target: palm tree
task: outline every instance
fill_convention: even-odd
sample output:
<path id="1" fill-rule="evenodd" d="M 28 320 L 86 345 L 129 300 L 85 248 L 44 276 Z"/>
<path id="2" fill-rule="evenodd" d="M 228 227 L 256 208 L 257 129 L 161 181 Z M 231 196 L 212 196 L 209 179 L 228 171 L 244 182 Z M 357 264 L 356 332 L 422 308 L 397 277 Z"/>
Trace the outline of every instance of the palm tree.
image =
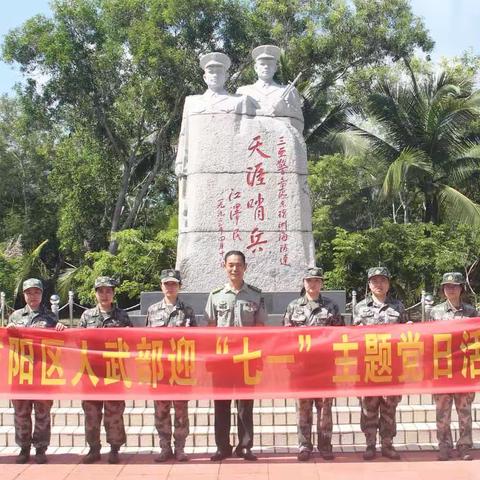
<path id="1" fill-rule="evenodd" d="M 409 206 L 414 196 L 420 194 L 423 207 L 423 221 L 438 223 L 443 220 L 452 219 L 462 222 L 480 224 L 480 207 L 457 189 L 474 174 L 480 172 L 480 145 L 469 141 L 464 134 L 467 125 L 480 115 L 480 91 L 471 92 L 468 85 L 455 84 L 447 73 L 425 75 L 418 81 L 410 68 L 410 82 L 380 82 L 368 99 L 367 115 L 378 124 L 380 133 L 374 133 L 349 123 L 350 132 L 367 139 L 372 152 L 384 159 L 389 166 L 383 182 L 383 198 L 398 198 L 404 210 L 404 221 L 409 222 Z"/>

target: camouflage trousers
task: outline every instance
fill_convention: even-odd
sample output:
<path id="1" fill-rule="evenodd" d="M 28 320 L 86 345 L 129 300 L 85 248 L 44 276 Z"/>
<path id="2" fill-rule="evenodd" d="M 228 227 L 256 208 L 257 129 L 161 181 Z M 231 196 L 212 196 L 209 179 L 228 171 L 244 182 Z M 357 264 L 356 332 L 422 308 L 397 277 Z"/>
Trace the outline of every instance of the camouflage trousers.
<path id="1" fill-rule="evenodd" d="M 330 398 L 318 399 L 297 399 L 297 411 L 298 423 L 297 427 L 299 444 L 299 449 L 304 450 L 313 451 L 313 446 L 311 437 L 313 421 L 313 404 L 315 404 L 317 415 L 318 451 L 330 448 L 333 428 L 332 413 L 332 406 L 333 400 Z"/>
<path id="2" fill-rule="evenodd" d="M 155 422 L 155 426 L 159 435 L 160 445 L 161 448 L 167 448 L 171 446 L 172 430 L 172 421 L 170 411 L 172 404 L 174 408 L 174 431 L 173 435 L 174 439 L 174 445 L 176 449 L 183 448 L 185 447 L 185 442 L 189 432 L 188 401 L 154 401 Z"/>
<path id="3" fill-rule="evenodd" d="M 396 427 L 396 408 L 402 397 L 400 396 L 382 396 L 380 397 L 365 397 L 360 399 L 361 409 L 361 414 L 360 423 L 361 429 L 366 438 L 367 446 L 376 446 L 377 430 L 379 433 L 382 446 L 391 446 L 395 437 L 397 432 Z"/>
<path id="4" fill-rule="evenodd" d="M 101 446 L 100 437 L 100 429 L 102 418 L 102 410 L 104 410 L 104 426 L 106 433 L 106 437 L 107 443 L 114 447 L 119 447 L 126 443 L 126 436 L 123 418 L 123 414 L 125 409 L 125 401 L 82 401 L 82 406 L 85 416 L 85 430 L 86 440 L 90 448 L 96 450 L 100 450 Z"/>
<path id="5" fill-rule="evenodd" d="M 48 400 L 12 400 L 14 411 L 15 441 L 22 448 L 29 448 L 32 444 L 36 449 L 46 448 L 49 446 L 51 434 L 51 420 L 50 411 L 54 401 Z M 32 408 L 34 409 L 35 415 L 35 425 L 32 437 Z"/>
<path id="6" fill-rule="evenodd" d="M 453 402 L 454 402 L 458 417 L 459 425 L 459 436 L 457 442 L 457 448 L 464 446 L 470 448 L 473 446 L 472 437 L 472 418 L 471 405 L 475 397 L 475 393 L 458 393 L 456 394 L 434 394 L 433 396 L 436 406 L 437 439 L 439 443 L 439 447 L 453 447 L 451 428 L 451 414 Z"/>

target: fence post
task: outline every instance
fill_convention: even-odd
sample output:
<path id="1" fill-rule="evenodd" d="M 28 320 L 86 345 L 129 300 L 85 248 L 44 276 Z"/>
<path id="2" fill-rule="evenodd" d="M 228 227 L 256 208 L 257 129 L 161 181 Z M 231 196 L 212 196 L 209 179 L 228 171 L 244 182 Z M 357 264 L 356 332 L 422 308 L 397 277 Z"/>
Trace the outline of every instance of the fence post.
<path id="1" fill-rule="evenodd" d="M 74 301 L 74 292 L 70 290 L 68 293 L 68 299 L 69 311 L 70 327 L 74 326 L 73 325 Z"/>
<path id="2" fill-rule="evenodd" d="M 357 294 L 356 290 L 352 290 L 352 324 L 353 322 L 353 317 L 355 310 L 357 302 Z"/>
<path id="3" fill-rule="evenodd" d="M 5 316 L 5 292 L 1 291 L 3 292 L 0 292 L 0 301 L 1 319 L 1 324 L 2 328 L 4 326 Z"/>
<path id="4" fill-rule="evenodd" d="M 421 293 L 421 321 L 424 322 L 425 322 L 425 310 L 426 312 L 425 305 L 426 294 L 425 290 L 422 290 Z"/>
<path id="5" fill-rule="evenodd" d="M 53 313 L 58 321 L 59 318 L 59 306 L 60 298 L 57 294 L 53 294 L 50 298 L 51 308 L 52 313 Z"/>

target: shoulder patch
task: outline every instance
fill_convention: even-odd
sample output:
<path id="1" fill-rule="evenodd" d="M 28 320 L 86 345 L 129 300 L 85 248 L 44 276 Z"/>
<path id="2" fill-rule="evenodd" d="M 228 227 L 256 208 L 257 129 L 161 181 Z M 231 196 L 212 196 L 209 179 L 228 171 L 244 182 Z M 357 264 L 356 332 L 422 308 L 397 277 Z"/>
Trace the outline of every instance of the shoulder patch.
<path id="1" fill-rule="evenodd" d="M 211 294 L 214 294 L 219 292 L 224 288 L 223 284 L 222 286 L 215 289 L 211 291 Z"/>
<path id="2" fill-rule="evenodd" d="M 256 292 L 261 293 L 262 291 L 261 289 L 256 287 L 249 284 L 247 284 L 249 288 Z"/>

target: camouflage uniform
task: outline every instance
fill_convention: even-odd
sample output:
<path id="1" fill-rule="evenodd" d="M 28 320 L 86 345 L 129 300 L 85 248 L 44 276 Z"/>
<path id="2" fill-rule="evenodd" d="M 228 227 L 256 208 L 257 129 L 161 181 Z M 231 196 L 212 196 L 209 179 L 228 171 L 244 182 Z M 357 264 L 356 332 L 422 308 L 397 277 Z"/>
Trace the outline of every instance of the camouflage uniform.
<path id="1" fill-rule="evenodd" d="M 106 439 L 111 446 L 117 448 L 126 443 L 126 436 L 123 418 L 123 414 L 125 409 L 125 401 L 96 401 L 88 400 L 82 402 L 82 406 L 85 416 L 85 428 L 86 440 L 91 450 L 100 451 L 101 447 L 100 438 L 100 427 L 102 419 L 102 408 L 104 411 L 104 426 L 107 438 Z M 112 311 L 107 313 L 101 312 L 98 306 L 94 308 L 85 310 L 82 315 L 80 320 L 79 327 L 84 328 L 112 328 L 131 327 L 132 325 L 128 316 L 127 312 L 115 306 Z"/>
<path id="2" fill-rule="evenodd" d="M 450 426 L 451 422 L 451 413 L 453 402 L 455 405 L 459 422 L 459 436 L 456 446 L 458 450 L 465 448 L 469 449 L 473 447 L 472 436 L 472 417 L 471 406 L 475 397 L 475 393 L 456 393 L 454 394 L 434 394 L 433 396 L 436 406 L 437 439 L 439 443 L 439 448 L 443 447 L 449 449 L 453 448 L 453 444 L 451 430 Z M 480 315 L 474 307 L 463 302 L 458 310 L 453 307 L 450 302 L 446 301 L 432 308 L 429 319 L 431 321 L 443 321 L 455 318 L 470 317 L 477 317 Z"/>
<path id="3" fill-rule="evenodd" d="M 189 432 L 188 401 L 184 400 L 171 401 L 167 400 L 154 400 L 155 418 L 155 426 L 159 435 L 161 449 L 171 449 L 172 425 L 170 410 L 173 403 L 174 409 L 174 445 L 176 451 L 183 450 L 185 446 L 185 442 Z M 192 308 L 186 305 L 177 298 L 176 305 L 169 305 L 163 300 L 148 307 L 146 325 L 148 327 L 192 327 L 196 326 L 196 321 L 194 312 Z"/>
<path id="4" fill-rule="evenodd" d="M 300 451 L 306 450 L 310 452 L 314 449 L 311 439 L 311 435 L 313 420 L 313 403 L 317 412 L 317 425 L 318 443 L 317 447 L 320 452 L 331 452 L 332 447 L 331 442 L 333 427 L 332 412 L 332 398 L 318 398 L 314 399 L 297 399 L 297 411 L 298 423 L 297 427 Z M 284 316 L 284 326 L 291 327 L 336 326 L 345 325 L 340 314 L 338 305 L 330 299 L 321 296 L 316 300 L 309 301 L 305 295 L 289 303 Z"/>
<path id="5" fill-rule="evenodd" d="M 240 290 L 236 291 L 228 284 L 210 292 L 205 310 L 205 319 L 209 325 L 222 328 L 227 327 L 251 327 L 265 324 L 267 319 L 263 296 L 261 290 L 244 282 Z M 232 448 L 230 441 L 231 415 L 231 400 L 217 400 L 214 402 L 215 408 L 215 439 L 218 451 L 231 456 Z M 251 450 L 253 443 L 253 400 L 237 400 L 237 424 L 239 445 L 235 448 L 238 455 L 243 449 Z"/>
<path id="6" fill-rule="evenodd" d="M 379 431 L 382 447 L 391 447 L 396 433 L 396 408 L 401 399 L 401 395 L 394 396 L 381 396 L 365 397 L 360 399 L 361 407 L 361 418 L 360 422 L 362 431 L 365 435 L 366 439 L 367 447 L 376 447 L 377 430 Z M 353 316 L 353 325 L 375 325 L 397 323 L 404 323 L 406 319 L 404 306 L 400 301 L 387 297 L 384 304 L 378 304 L 370 294 L 363 300 L 357 304 Z"/>
<path id="7" fill-rule="evenodd" d="M 53 400 L 12 400 L 14 411 L 15 439 L 16 443 L 22 448 L 30 449 L 31 443 L 37 449 L 45 449 L 49 446 L 51 434 L 51 420 L 50 411 L 53 404 Z M 36 312 L 32 310 L 27 305 L 24 308 L 14 311 L 9 318 L 9 323 L 13 323 L 16 327 L 39 328 L 55 328 L 57 321 L 56 317 L 42 305 Z M 31 419 L 32 407 L 35 412 L 35 426 L 32 437 L 32 417 Z"/>

